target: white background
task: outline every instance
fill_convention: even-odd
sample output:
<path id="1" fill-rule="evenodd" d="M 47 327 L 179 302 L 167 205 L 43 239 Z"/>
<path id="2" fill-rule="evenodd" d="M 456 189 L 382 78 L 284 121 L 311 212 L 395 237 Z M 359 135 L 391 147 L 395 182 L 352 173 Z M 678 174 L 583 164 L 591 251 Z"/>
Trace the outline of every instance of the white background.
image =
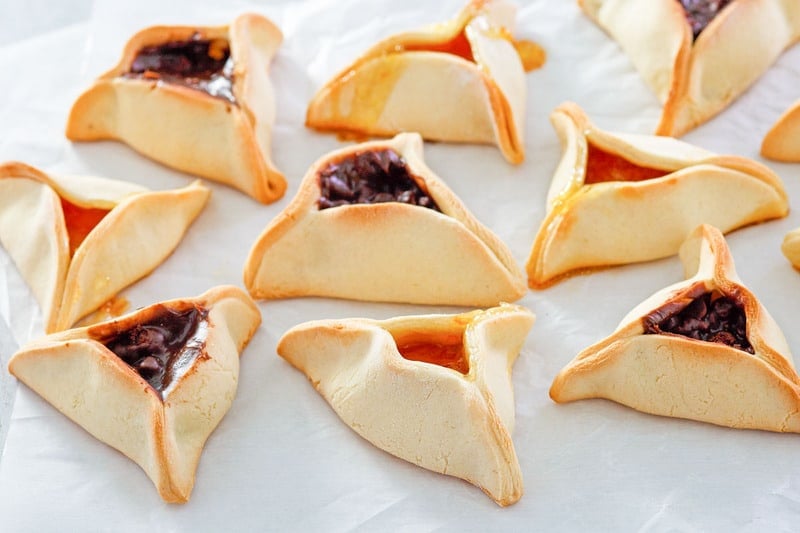
<path id="1" fill-rule="evenodd" d="M 165 505 L 139 467 L 81 430 L 25 387 L 18 388 L 0 471 L 0 529 L 6 531 L 93 530 L 215 531 L 220 530 L 602 530 L 625 531 L 701 530 L 788 531 L 800 524 L 800 436 L 735 430 L 641 414 L 600 399 L 557 406 L 546 394 L 553 376 L 581 349 L 609 334 L 627 311 L 655 291 L 682 278 L 680 261 L 675 257 L 570 279 L 546 291 L 530 292 L 520 301 L 538 316 L 514 370 L 517 416 L 514 440 L 525 482 L 525 494 L 518 504 L 503 510 L 467 482 L 425 471 L 374 448 L 346 427 L 300 374 L 275 354 L 276 342 L 286 329 L 305 320 L 353 316 L 383 318 L 403 314 L 460 311 L 454 308 L 372 304 L 310 298 L 258 303 L 265 321 L 242 357 L 239 392 L 232 409 L 206 444 L 190 503 Z M 187 185 L 192 178 L 144 159 L 119 143 L 70 144 L 62 135 L 69 105 L 94 77 L 115 63 L 125 41 L 138 28 L 158 23 L 223 23 L 247 9 L 265 13 L 283 29 L 286 38 L 270 71 L 279 104 L 272 154 L 290 182 L 286 197 L 267 207 L 214 182 L 212 199 L 177 250 L 154 274 L 121 293 L 134 308 L 164 299 L 194 295 L 222 282 L 240 285 L 245 255 L 265 225 L 289 202 L 309 164 L 328 151 L 344 145 L 333 136 L 314 133 L 302 127 L 306 105 L 320 85 L 382 36 L 452 17 L 463 5 L 459 0 L 397 2 L 357 0 L 274 1 L 270 3 L 142 0 L 123 2 L 76 2 L 75 9 L 2 6 L 9 30 L 0 41 L 0 160 L 19 159 L 53 173 L 88 173 L 137 182 L 154 189 Z M 544 198 L 561 150 L 547 116 L 561 101 L 574 100 L 604 129 L 646 133 L 655 129 L 660 107 L 616 44 L 582 15 L 573 1 L 521 0 L 516 36 L 539 42 L 549 52 L 545 68 L 529 74 L 525 164 L 510 167 L 495 147 L 426 144 L 426 161 L 478 217 L 508 244 L 518 262 L 523 265 L 544 212 Z M 706 149 L 757 158 L 761 138 L 778 115 L 800 95 L 800 46 L 784 54 L 758 83 L 723 114 L 684 138 Z M 772 313 L 795 351 L 800 351 L 800 276 L 778 251 L 784 233 L 800 225 L 800 215 L 793 211 L 787 218 L 734 232 L 728 238 L 741 277 Z M 41 319 L 31 296 L 5 253 L 0 249 L 0 314 L 9 324 L 17 344 L 38 336 Z M 768 163 L 783 179 L 792 202 L 800 197 L 800 166 Z M 0 355 L 7 360 L 11 340 L 0 325 Z"/>

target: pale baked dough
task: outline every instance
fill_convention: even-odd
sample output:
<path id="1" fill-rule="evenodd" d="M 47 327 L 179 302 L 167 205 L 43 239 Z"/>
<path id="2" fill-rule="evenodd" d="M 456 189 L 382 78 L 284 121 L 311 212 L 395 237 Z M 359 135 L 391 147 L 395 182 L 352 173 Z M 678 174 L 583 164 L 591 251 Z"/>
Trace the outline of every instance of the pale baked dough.
<path id="1" fill-rule="evenodd" d="M 725 108 L 759 78 L 785 49 L 800 39 L 800 3 L 796 0 L 733 0 L 707 26 L 694 42 L 692 31 L 679 0 L 577 0 L 584 12 L 616 40 L 664 106 L 656 134 L 679 136 L 707 121 Z"/>
<path id="2" fill-rule="evenodd" d="M 275 100 L 268 74 L 268 66 L 283 38 L 279 29 L 268 19 L 252 13 L 238 16 L 229 26 L 211 27 L 157 26 L 141 30 L 128 41 L 118 64 L 99 78 L 75 102 L 70 113 L 66 130 L 67 137 L 74 141 L 120 140 L 144 155 L 170 167 L 229 185 L 266 204 L 284 195 L 286 180 L 273 164 L 270 153 L 272 131 L 275 115 Z M 225 39 L 229 41 L 233 67 L 233 91 L 235 104 L 202 91 L 165 82 L 124 77 L 141 48 L 176 41 L 189 41 L 195 33 L 204 39 Z"/>
<path id="3" fill-rule="evenodd" d="M 551 115 L 551 120 L 561 140 L 563 154 L 552 180 L 547 199 L 547 212 L 536 237 L 527 264 L 529 286 L 542 289 L 568 274 L 609 266 L 651 260 L 675 254 L 690 231 L 700 223 L 710 223 L 725 232 L 747 225 L 788 215 L 788 200 L 780 178 L 768 168 L 751 160 L 734 156 L 721 156 L 668 137 L 611 133 L 598 129 L 574 103 L 560 105 Z M 611 174 L 622 180 L 642 169 L 651 169 L 658 176 L 638 181 L 613 181 L 586 183 Z M 589 166 L 589 150 L 597 150 L 610 156 Z"/>
<path id="4" fill-rule="evenodd" d="M 322 131 L 344 131 L 364 135 L 390 136 L 402 131 L 417 131 L 426 139 L 453 142 L 496 144 L 509 162 L 520 163 L 524 158 L 526 83 L 523 65 L 510 37 L 517 8 L 504 0 L 472 0 L 453 20 L 421 29 L 392 36 L 376 44 L 338 74 L 319 90 L 309 105 L 305 125 Z M 470 51 L 472 58 L 447 52 L 457 40 Z"/>
<path id="5" fill-rule="evenodd" d="M 683 245 L 680 253 L 687 276 L 696 273 L 684 281 L 662 289 L 632 310 L 611 336 L 584 350 L 557 375 L 550 390 L 551 397 L 559 403 L 589 398 L 605 398 L 647 413 L 702 421 L 724 426 L 784 432 L 800 432 L 800 378 L 795 371 L 788 345 L 779 327 L 758 300 L 742 283 L 736 274 L 732 257 L 721 232 L 709 225 L 698 226 Z M 746 335 L 754 350 L 753 354 L 722 344 L 702 341 L 674 334 L 644 334 L 643 318 L 666 303 L 677 302 L 703 289 L 707 292 L 715 290 L 742 303 L 746 319 Z"/>
<path id="6" fill-rule="evenodd" d="M 761 155 L 770 159 L 786 162 L 800 162 L 800 100 L 798 100 L 779 118 L 764 137 L 761 148 Z"/>
<path id="7" fill-rule="evenodd" d="M 523 489 L 521 473 L 511 437 L 515 415 L 511 373 L 512 366 L 534 321 L 534 315 L 526 308 L 505 304 L 499 307 L 457 315 L 427 315 L 398 317 L 382 321 L 363 319 L 326 320 L 310 322 L 292 328 L 279 340 L 278 353 L 307 376 L 313 385 L 347 425 L 374 445 L 400 458 L 430 470 L 464 479 L 478 486 L 501 506 L 513 504 L 521 497 Z M 469 367 L 466 373 L 430 362 L 406 359 L 399 352 L 398 343 L 413 340 L 438 344 L 444 336 L 460 340 Z"/>
<path id="8" fill-rule="evenodd" d="M 292 201 L 266 228 L 252 248 L 244 268 L 244 282 L 252 297 L 269 299 L 302 296 L 323 296 L 361 300 L 445 305 L 490 306 L 519 299 L 526 291 L 524 275 L 507 248 L 491 231 L 479 223 L 449 188 L 424 164 L 422 138 L 417 134 L 403 133 L 390 140 L 358 144 L 327 154 L 311 166 Z M 396 202 L 347 205 L 321 210 L 316 206 L 320 195 L 319 172 L 329 164 L 360 152 L 391 149 L 400 155 L 421 188 L 429 194 L 441 209 L 441 213 L 428 208 Z"/>
<path id="9" fill-rule="evenodd" d="M 784 255 L 792 264 L 796 269 L 800 269 L 800 227 L 789 232 L 785 235 L 781 246 L 781 250 Z"/>
<path id="10" fill-rule="evenodd" d="M 239 355 L 261 323 L 261 313 L 244 291 L 232 286 L 216 287 L 197 297 L 161 302 L 108 322 L 54 334 L 30 343 L 11 357 L 9 371 L 60 411 L 99 440 L 120 451 L 140 466 L 155 484 L 161 497 L 167 502 L 180 503 L 188 501 L 194 484 L 196 468 L 205 442 L 229 408 L 236 393 L 239 370 Z M 110 332 L 125 331 L 148 320 L 159 306 L 181 311 L 197 305 L 208 311 L 207 324 L 198 335 L 202 348 L 195 361 L 170 386 L 163 397 L 133 369 L 99 341 Z"/>
<path id="11" fill-rule="evenodd" d="M 22 163 L 11 162 L 0 165 L 0 242 L 14 262 L 40 305 L 47 334 L 65 329 L 109 300 L 125 287 L 147 275 L 170 255 L 207 202 L 210 191 L 198 181 L 182 189 L 159 191 L 151 191 L 134 184 L 95 177 L 51 176 Z M 64 200 L 82 208 L 108 210 L 107 214 L 91 230 L 71 255 L 70 238 L 70 220 L 64 219 Z"/>

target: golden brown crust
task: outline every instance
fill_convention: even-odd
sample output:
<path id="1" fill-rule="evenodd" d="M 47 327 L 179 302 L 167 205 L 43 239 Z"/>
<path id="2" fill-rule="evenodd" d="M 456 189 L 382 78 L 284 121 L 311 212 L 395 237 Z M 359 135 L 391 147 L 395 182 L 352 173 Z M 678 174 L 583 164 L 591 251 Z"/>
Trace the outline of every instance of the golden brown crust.
<path id="1" fill-rule="evenodd" d="M 188 501 L 194 482 L 195 472 L 204 443 L 231 405 L 237 386 L 239 353 L 251 338 L 261 321 L 260 311 L 242 290 L 232 286 L 216 287 L 197 297 L 162 302 L 108 322 L 54 334 L 28 344 L 13 356 L 9 364 L 9 371 L 55 407 L 98 439 L 115 448 L 136 462 L 153 481 L 161 496 L 166 502 L 179 503 Z M 122 331 L 144 322 L 155 313 L 158 306 L 179 310 L 198 305 L 208 311 L 208 327 L 201 353 L 192 365 L 164 394 L 164 399 L 134 370 L 97 340 L 111 332 Z"/>
<path id="2" fill-rule="evenodd" d="M 720 156 L 672 138 L 611 133 L 601 130 L 592 124 L 578 105 L 567 103 L 560 106 L 552 113 L 551 120 L 562 142 L 563 155 L 552 181 L 547 200 L 547 212 L 534 241 L 527 265 L 528 281 L 530 288 L 544 288 L 566 276 L 609 266 L 655 259 L 675 254 L 686 236 L 697 224 L 705 222 L 715 225 L 725 232 L 788 214 L 788 199 L 780 178 L 768 168 L 751 160 L 734 156 Z M 639 181 L 605 181 L 588 183 L 589 149 L 598 149 L 615 159 L 637 167 L 662 171 L 663 175 Z M 606 172 L 605 168 L 593 169 L 596 173 Z"/>
<path id="3" fill-rule="evenodd" d="M 687 280 L 661 290 L 640 304 L 625 317 L 612 335 L 579 353 L 555 378 L 550 390 L 551 397 L 559 403 L 587 398 L 606 398 L 647 413 L 691 419 L 732 427 L 787 432 L 800 432 L 800 379 L 794 369 L 789 348 L 780 329 L 760 302 L 739 280 L 723 235 L 715 228 L 703 224 L 693 232 L 681 248 L 681 256 L 687 273 L 695 272 Z M 646 334 L 642 319 L 653 311 L 678 300 L 714 290 L 741 303 L 746 319 L 746 333 L 754 354 L 725 345 L 669 334 Z"/>
<path id="4" fill-rule="evenodd" d="M 273 92 L 267 75 L 268 66 L 282 39 L 281 31 L 267 19 L 253 13 L 238 16 L 228 27 L 157 26 L 144 29 L 133 36 L 126 45 L 119 63 L 100 77 L 74 102 L 66 127 L 66 136 L 74 141 L 120 140 L 146 156 L 172 167 L 235 187 L 263 203 L 275 201 L 284 194 L 286 186 L 284 177 L 274 166 L 270 158 L 271 134 L 275 105 Z M 123 77 L 141 47 L 179 40 L 189 40 L 196 32 L 206 39 L 222 38 L 229 40 L 234 64 L 232 89 L 236 104 L 184 86 L 156 81 Z"/>
<path id="5" fill-rule="evenodd" d="M 401 134 L 391 140 L 359 144 L 325 155 L 311 167 L 304 178 L 294 199 L 267 227 L 252 247 L 244 269 L 244 284 L 254 298 L 276 298 L 313 295 L 373 301 L 386 301 L 411 303 L 488 306 L 520 298 L 525 291 L 524 276 L 506 247 L 492 232 L 478 222 L 456 196 L 425 164 L 422 158 L 422 140 L 417 134 Z M 397 202 L 349 205 L 322 210 L 317 207 L 320 191 L 318 172 L 330 162 L 357 152 L 390 149 L 402 155 L 411 174 L 420 180 L 419 184 L 439 206 L 442 212 Z"/>
<path id="6" fill-rule="evenodd" d="M 27 165 L 13 162 L 0 165 L 0 240 L 30 286 L 42 309 L 46 332 L 59 331 L 70 327 L 81 318 L 98 308 L 125 287 L 147 275 L 170 255 L 207 202 L 210 192 L 200 181 L 178 190 L 150 191 L 137 185 L 101 178 L 65 176 L 50 176 Z M 107 214 L 91 229 L 72 255 L 62 203 L 62 198 L 80 207 L 108 210 Z"/>
<path id="7" fill-rule="evenodd" d="M 800 9 L 794 0 L 737 0 L 729 4 L 715 17 L 695 40 L 682 7 L 674 0 L 631 0 L 627 2 L 608 0 L 579 0 L 579 4 L 587 15 L 611 35 L 620 45 L 664 105 L 662 116 L 655 132 L 660 135 L 679 136 L 707 121 L 725 108 L 759 78 L 785 49 L 800 40 Z"/>
<path id="8" fill-rule="evenodd" d="M 800 99 L 784 112 L 767 133 L 764 138 L 761 147 L 761 155 L 767 158 L 784 162 L 800 162 Z"/>
<path id="9" fill-rule="evenodd" d="M 343 131 L 365 135 L 390 136 L 402 131 L 416 131 L 426 139 L 456 142 L 497 144 L 509 162 L 520 163 L 524 158 L 525 81 L 521 60 L 508 37 L 513 25 L 514 7 L 502 0 L 470 2 L 453 20 L 424 29 L 391 36 L 376 44 L 322 87 L 308 105 L 305 125 L 324 131 Z M 437 50 L 463 35 L 474 61 Z"/>
<path id="10" fill-rule="evenodd" d="M 495 308 L 456 315 L 429 315 L 398 317 L 382 321 L 362 319 L 326 320 L 305 323 L 291 329 L 279 340 L 278 353 L 307 376 L 319 393 L 329 402 L 340 418 L 362 437 L 389 453 L 430 470 L 462 478 L 480 487 L 502 507 L 515 503 L 522 495 L 522 479 L 511 436 L 514 423 L 514 402 L 510 376 L 511 368 L 534 320 L 533 314 L 526 309 L 509 304 Z M 443 335 L 459 337 L 470 365 L 466 374 L 428 362 L 406 359 L 399 352 L 397 341 L 409 333 L 422 339 L 436 339 Z"/>

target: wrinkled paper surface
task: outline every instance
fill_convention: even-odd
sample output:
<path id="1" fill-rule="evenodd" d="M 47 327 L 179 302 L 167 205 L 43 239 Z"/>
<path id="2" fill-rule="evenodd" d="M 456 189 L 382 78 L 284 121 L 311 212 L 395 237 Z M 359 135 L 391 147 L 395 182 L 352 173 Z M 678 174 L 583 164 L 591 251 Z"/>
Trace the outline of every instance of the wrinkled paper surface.
<path id="1" fill-rule="evenodd" d="M 24 386 L 18 388 L 0 471 L 0 522 L 3 530 L 244 530 L 618 530 L 791 530 L 800 523 L 800 436 L 727 429 L 694 422 L 648 416 L 600 399 L 557 406 L 547 393 L 554 375 L 582 349 L 608 335 L 631 308 L 656 291 L 683 278 L 678 257 L 572 278 L 547 290 L 528 293 L 519 303 L 532 309 L 538 317 L 515 366 L 516 428 L 513 437 L 524 477 L 525 494 L 515 506 L 501 510 L 477 488 L 461 480 L 429 472 L 376 449 L 343 424 L 302 375 L 276 355 L 276 343 L 285 330 L 306 320 L 355 316 L 382 318 L 406 314 L 459 311 L 455 308 L 361 303 L 314 298 L 260 302 L 263 324 L 243 354 L 238 397 L 205 447 L 189 504 L 165 505 L 139 466 L 87 434 Z M 462 7 L 459 0 L 396 2 L 355 0 L 278 2 L 139 1 L 122 3 L 99 0 L 90 23 L 5 47 L 0 62 L 5 95 L 0 102 L 0 158 L 22 160 L 53 173 L 92 174 L 136 182 L 155 189 L 185 186 L 192 178 L 143 158 L 124 145 L 111 142 L 71 144 L 62 135 L 69 104 L 98 75 L 115 63 L 125 41 L 136 29 L 155 24 L 221 24 L 249 9 L 267 15 L 281 27 L 286 38 L 270 70 L 278 105 L 272 156 L 290 183 L 285 198 L 266 207 L 233 190 L 211 182 L 212 199 L 172 256 L 151 275 L 121 293 L 134 308 L 166 299 L 198 294 L 217 284 L 240 284 L 246 254 L 264 226 L 288 204 L 307 168 L 324 153 L 345 145 L 334 136 L 315 133 L 303 127 L 305 107 L 317 88 L 378 39 L 397 32 L 448 19 Z M 604 129 L 648 133 L 655 128 L 660 107 L 618 46 L 568 1 L 527 0 L 520 3 L 516 36 L 539 42 L 549 53 L 545 67 L 528 75 L 526 163 L 515 167 L 506 163 L 496 147 L 429 143 L 425 150 L 427 163 L 455 191 L 477 218 L 500 236 L 523 265 L 544 212 L 545 193 L 562 151 L 547 116 L 561 101 L 574 100 Z M 781 112 L 800 96 L 800 46 L 785 53 L 752 89 L 718 117 L 684 138 L 713 151 L 758 158 L 760 139 Z M 741 277 L 775 317 L 795 351 L 800 353 L 800 276 L 779 252 L 784 233 L 800 225 L 800 215 L 795 210 L 785 219 L 737 231 L 727 237 Z M 41 334 L 41 318 L 37 306 L 5 252 L 0 250 L 0 311 L 20 344 Z M 800 165 L 767 164 L 782 176 L 793 203 L 800 198 Z"/>

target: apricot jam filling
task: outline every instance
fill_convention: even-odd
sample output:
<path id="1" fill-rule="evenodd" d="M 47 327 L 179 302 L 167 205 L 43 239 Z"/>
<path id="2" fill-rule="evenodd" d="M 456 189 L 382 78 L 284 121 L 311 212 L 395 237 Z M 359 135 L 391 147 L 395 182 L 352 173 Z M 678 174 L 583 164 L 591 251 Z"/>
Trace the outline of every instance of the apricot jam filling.
<path id="1" fill-rule="evenodd" d="M 473 63 L 477 63 L 464 29 L 448 41 L 437 43 L 410 43 L 402 45 L 402 51 L 424 51 L 445 53 L 454 55 Z M 521 60 L 524 70 L 529 72 L 541 67 L 546 62 L 546 53 L 543 48 L 531 41 L 515 39 L 506 28 L 497 28 L 496 36 L 507 40 L 513 45 Z"/>
<path id="2" fill-rule="evenodd" d="M 669 171 L 638 165 L 617 155 L 611 154 L 588 142 L 588 153 L 584 184 L 591 184 L 614 181 L 637 182 L 662 177 L 670 173 Z"/>
<path id="3" fill-rule="evenodd" d="M 465 375 L 469 372 L 470 364 L 463 345 L 463 331 L 455 333 L 426 333 L 412 332 L 401 334 L 393 334 L 399 352 L 404 359 L 432 364 L 455 370 Z"/>
<path id="4" fill-rule="evenodd" d="M 89 234 L 111 210 L 103 209 L 82 207 L 72 203 L 61 197 L 61 202 L 66 228 L 68 233 L 70 250 L 70 257 L 73 256 L 76 250 Z"/>

